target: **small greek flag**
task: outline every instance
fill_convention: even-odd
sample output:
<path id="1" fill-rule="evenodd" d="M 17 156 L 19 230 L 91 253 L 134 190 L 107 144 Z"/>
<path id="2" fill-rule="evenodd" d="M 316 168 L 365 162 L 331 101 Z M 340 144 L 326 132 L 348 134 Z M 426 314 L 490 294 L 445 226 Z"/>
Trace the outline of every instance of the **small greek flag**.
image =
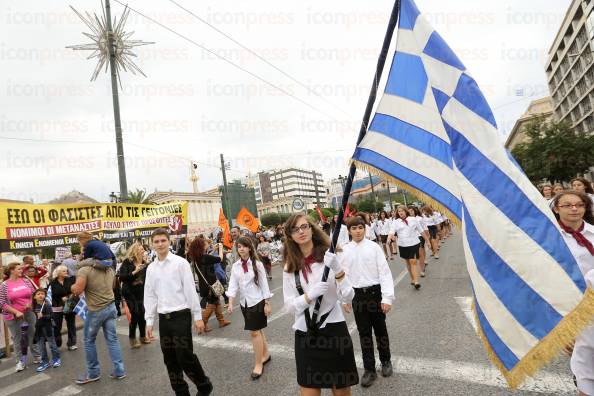
<path id="1" fill-rule="evenodd" d="M 83 293 L 83 295 L 81 295 L 79 301 L 75 307 L 74 306 L 73 312 L 78 315 L 84 320 L 86 320 L 86 318 L 88 310 L 86 302 L 86 300 Z"/>
<path id="2" fill-rule="evenodd" d="M 410 191 L 442 212 L 462 227 L 464 252 L 475 298 L 474 306 L 480 334 L 490 356 L 512 387 L 516 387 L 565 347 L 594 318 L 594 291 L 587 287 L 577 263 L 563 239 L 558 225 L 547 203 L 504 149 L 492 111 L 478 85 L 456 54 L 420 13 L 413 0 L 401 0 L 396 49 L 383 96 L 366 134 L 352 155 L 357 167 L 367 169 Z"/>

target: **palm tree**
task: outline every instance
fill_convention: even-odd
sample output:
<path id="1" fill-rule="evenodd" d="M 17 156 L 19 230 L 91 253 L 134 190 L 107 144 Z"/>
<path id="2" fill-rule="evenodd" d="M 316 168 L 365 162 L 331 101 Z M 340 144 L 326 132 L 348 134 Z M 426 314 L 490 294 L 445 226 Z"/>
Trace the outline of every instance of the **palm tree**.
<path id="1" fill-rule="evenodd" d="M 129 191 L 128 194 L 128 202 L 130 203 L 145 204 L 150 203 L 147 201 L 147 197 L 146 190 L 142 190 L 137 188 L 136 191 Z"/>

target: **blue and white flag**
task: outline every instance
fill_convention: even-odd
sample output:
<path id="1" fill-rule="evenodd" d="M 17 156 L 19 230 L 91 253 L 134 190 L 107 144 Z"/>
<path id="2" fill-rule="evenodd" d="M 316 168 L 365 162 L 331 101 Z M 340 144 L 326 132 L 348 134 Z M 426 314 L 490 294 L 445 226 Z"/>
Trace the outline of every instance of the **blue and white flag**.
<path id="1" fill-rule="evenodd" d="M 79 300 L 76 306 L 74 307 L 73 312 L 81 317 L 81 319 L 86 320 L 87 312 L 88 310 L 85 297 L 84 295 L 85 294 L 81 295 Z"/>
<path id="2" fill-rule="evenodd" d="M 559 352 L 594 316 L 594 291 L 588 289 L 576 262 L 563 239 L 555 219 L 546 202 L 506 152 L 500 140 L 494 116 L 478 85 L 457 56 L 421 14 L 412 0 L 402 0 L 396 48 L 385 90 L 365 137 L 356 149 L 353 158 L 358 167 L 386 177 L 447 214 L 462 227 L 465 257 L 473 288 L 480 335 L 493 361 L 501 370 L 510 385 L 515 387 Z"/>

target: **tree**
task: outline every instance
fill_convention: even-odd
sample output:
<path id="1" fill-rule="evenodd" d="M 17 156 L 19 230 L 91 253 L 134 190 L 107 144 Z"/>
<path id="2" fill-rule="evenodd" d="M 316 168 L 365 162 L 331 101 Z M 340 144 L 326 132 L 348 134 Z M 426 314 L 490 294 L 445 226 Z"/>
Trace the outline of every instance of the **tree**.
<path id="1" fill-rule="evenodd" d="M 374 213 L 383 210 L 384 205 L 380 202 L 370 199 L 368 200 L 363 200 L 358 202 L 358 205 L 359 211 L 370 213 Z"/>
<path id="2" fill-rule="evenodd" d="M 267 227 L 274 226 L 281 223 L 282 222 L 278 213 L 266 213 L 268 214 L 263 214 L 260 219 L 263 226 Z"/>
<path id="3" fill-rule="evenodd" d="M 537 183 L 545 179 L 552 181 L 566 181 L 585 171 L 594 161 L 594 135 L 590 135 L 573 131 L 568 123 L 562 122 L 547 122 L 542 118 L 538 118 L 526 125 L 525 132 L 528 138 L 527 142 L 519 144 L 512 150 L 512 155 L 533 183 Z"/>
<path id="4" fill-rule="evenodd" d="M 327 219 L 331 220 L 334 215 L 336 211 L 330 208 L 321 208 L 322 213 Z M 308 215 L 317 221 L 321 220 L 320 219 L 319 215 L 315 209 L 312 209 L 308 211 Z"/>
<path id="5" fill-rule="evenodd" d="M 128 194 L 128 202 L 131 203 L 144 204 L 148 204 L 146 190 L 141 190 L 137 188 L 136 191 L 129 191 Z"/>

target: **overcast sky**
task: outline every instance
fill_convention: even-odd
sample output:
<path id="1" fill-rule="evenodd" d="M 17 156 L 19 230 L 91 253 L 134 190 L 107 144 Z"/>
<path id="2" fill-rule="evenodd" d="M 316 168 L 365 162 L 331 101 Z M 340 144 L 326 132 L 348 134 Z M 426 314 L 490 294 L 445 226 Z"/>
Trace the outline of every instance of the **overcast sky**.
<path id="1" fill-rule="evenodd" d="M 168 0 L 130 0 L 129 5 L 300 99 L 296 99 L 132 12 L 126 30 L 135 32 L 131 38 L 156 42 L 138 50 L 137 62 L 148 78 L 125 73 L 122 77 L 121 108 L 129 189 L 192 191 L 189 176 L 190 158 L 199 161 L 200 189 L 205 190 L 222 183 L 219 154 L 223 153 L 231 164 L 228 179 L 244 177 L 250 172 L 294 165 L 321 171 L 326 179 L 347 173 L 347 161 L 353 150 L 393 1 L 338 0 L 286 2 L 263 0 L 244 2 L 226 0 L 176 1 L 258 53 L 293 78 L 317 92 L 317 96 L 213 30 Z M 61 0 L 0 1 L 0 197 L 45 202 L 74 188 L 104 202 L 111 191 L 119 190 L 116 161 L 110 77 L 102 72 L 96 82 L 89 81 L 96 62 L 65 46 L 90 42 L 82 33 L 89 31 L 68 6 L 72 5 L 80 11 L 101 12 L 101 1 Z M 504 0 L 496 2 L 469 0 L 417 0 L 417 5 L 456 52 L 478 82 L 494 110 L 503 140 L 531 100 L 548 95 L 544 66 L 549 49 L 571 0 Z M 113 14 L 119 16 L 124 7 L 112 0 Z"/>

